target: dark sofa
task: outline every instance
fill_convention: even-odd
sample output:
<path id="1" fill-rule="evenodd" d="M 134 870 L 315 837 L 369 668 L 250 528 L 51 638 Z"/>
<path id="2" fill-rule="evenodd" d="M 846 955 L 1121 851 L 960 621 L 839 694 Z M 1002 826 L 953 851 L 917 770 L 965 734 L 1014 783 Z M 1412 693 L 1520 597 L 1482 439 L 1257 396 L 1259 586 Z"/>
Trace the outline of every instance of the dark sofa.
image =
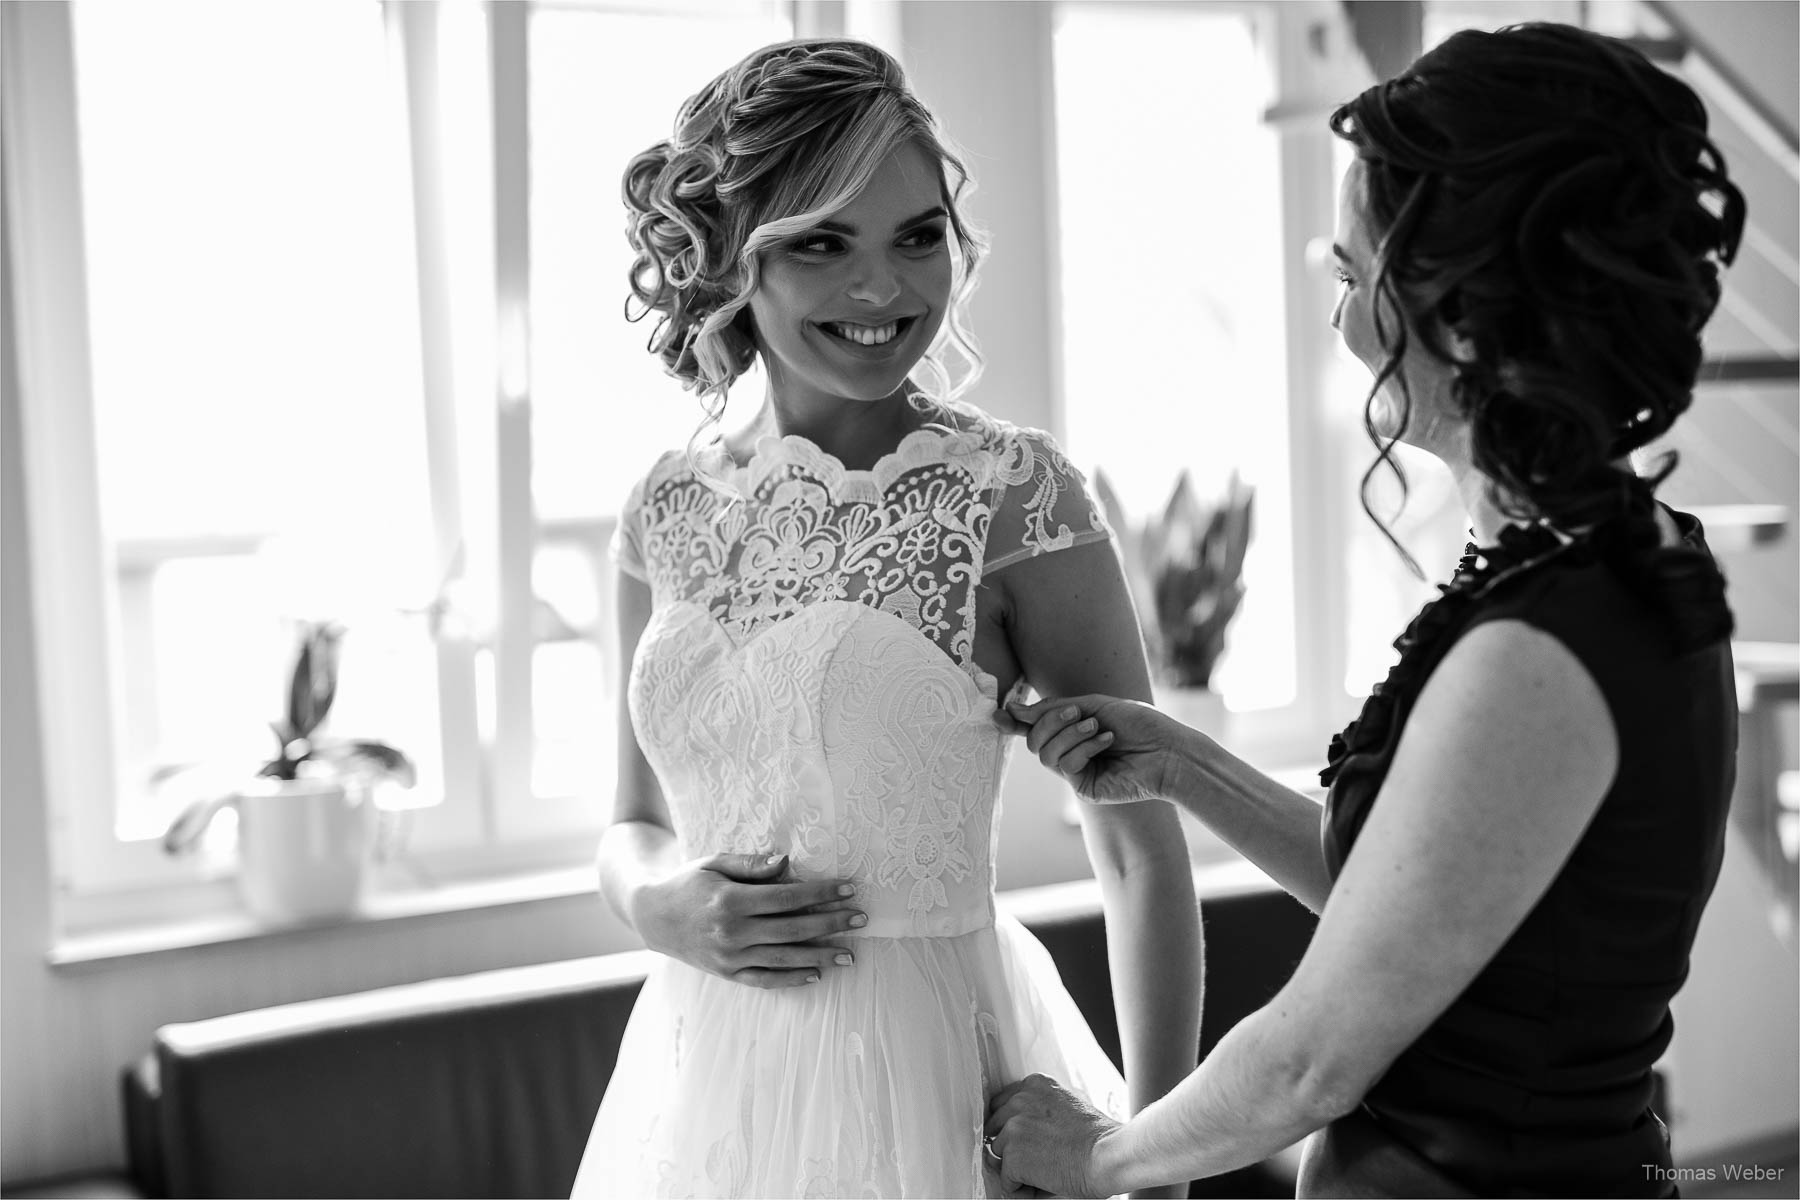
<path id="1" fill-rule="evenodd" d="M 150 1054 L 125 1072 L 123 1088 L 131 1183 L 145 1196 L 316 1196 L 565 1196 L 615 1060 L 618 1042 L 651 955 L 635 952 L 442 979 L 163 1027 Z M 1208 965 L 1201 1053 L 1283 984 L 1309 939 L 1315 918 L 1266 882 L 1224 888 L 1208 881 L 1203 900 Z M 1118 1059 L 1098 889 L 1090 882 L 1010 893 L 1004 903 L 1043 941 L 1102 1044 Z M 1292 1195 L 1292 1173 L 1273 1162 L 1195 1185 L 1194 1195 Z"/>

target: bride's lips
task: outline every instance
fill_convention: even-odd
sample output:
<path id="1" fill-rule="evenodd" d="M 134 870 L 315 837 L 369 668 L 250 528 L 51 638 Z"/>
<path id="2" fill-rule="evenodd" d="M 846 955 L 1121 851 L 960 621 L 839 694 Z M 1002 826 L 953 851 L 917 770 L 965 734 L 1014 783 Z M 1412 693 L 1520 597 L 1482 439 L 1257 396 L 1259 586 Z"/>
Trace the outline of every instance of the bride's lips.
<path id="1" fill-rule="evenodd" d="M 880 324 L 872 324 L 864 320 L 849 322 L 826 321 L 813 323 L 822 338 L 839 352 L 862 361 L 876 362 L 889 360 L 895 356 L 910 342 L 911 336 L 922 319 L 918 315 L 891 318 Z M 833 326 L 848 327 L 852 329 L 879 332 L 890 326 L 895 326 L 892 336 L 878 344 L 868 344 L 852 340 L 833 330 Z"/>

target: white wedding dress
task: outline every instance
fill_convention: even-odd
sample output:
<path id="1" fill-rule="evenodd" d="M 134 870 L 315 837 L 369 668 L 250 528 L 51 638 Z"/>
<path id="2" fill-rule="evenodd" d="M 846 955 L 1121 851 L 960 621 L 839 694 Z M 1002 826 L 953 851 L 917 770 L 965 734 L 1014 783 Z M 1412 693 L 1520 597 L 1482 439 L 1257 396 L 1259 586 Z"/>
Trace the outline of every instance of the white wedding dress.
<path id="1" fill-rule="evenodd" d="M 704 482 L 681 451 L 665 455 L 631 493 L 614 547 L 620 567 L 650 584 L 654 607 L 631 668 L 629 703 L 636 735 L 662 786 L 684 858 L 719 852 L 787 853 L 801 878 L 850 877 L 869 923 L 851 939 L 856 961 L 800 988 L 761 990 L 662 959 L 640 993 L 573 1189 L 576 1196 L 981 1196 L 1000 1192 L 979 1138 L 991 1094 L 1034 1070 L 1059 1078 L 1117 1117 L 1125 1116 L 1125 1087 L 1068 995 L 1042 945 L 995 906 L 993 866 L 998 797 L 1010 740 L 992 724 L 997 684 L 973 662 L 976 587 L 986 571 L 1109 536 L 1078 475 L 1048 438 L 957 405 L 867 471 L 852 470 L 801 437 L 763 438 L 749 463 L 735 467 L 718 446 L 696 453 Z"/>

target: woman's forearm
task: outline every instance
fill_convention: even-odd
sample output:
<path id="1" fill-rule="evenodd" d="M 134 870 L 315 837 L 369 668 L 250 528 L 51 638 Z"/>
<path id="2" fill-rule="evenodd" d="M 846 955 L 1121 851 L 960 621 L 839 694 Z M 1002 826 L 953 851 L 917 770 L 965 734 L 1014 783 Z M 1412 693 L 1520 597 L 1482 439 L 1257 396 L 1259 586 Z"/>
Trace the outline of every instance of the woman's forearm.
<path id="1" fill-rule="evenodd" d="M 1297 1043 L 1275 1003 L 1243 1020 L 1227 1034 L 1195 1072 L 1169 1094 L 1102 1139 L 1094 1149 L 1093 1179 L 1109 1194 L 1208 1177 L 1256 1163 L 1289 1146 L 1353 1108 L 1359 1097 L 1346 1092 L 1328 1072 L 1292 1049 Z"/>
<path id="2" fill-rule="evenodd" d="M 615 821 L 602 834 L 596 857 L 601 890 L 609 906 L 618 917 L 640 934 L 634 914 L 636 900 L 643 887 L 665 877 L 679 865 L 678 845 L 672 832 L 650 820 Z"/>
<path id="3" fill-rule="evenodd" d="M 1167 1093 L 1189 1075 L 1197 1059 L 1203 980 L 1201 930 L 1192 887 L 1191 866 L 1175 812 L 1154 803 L 1129 815 L 1145 825 L 1123 840 L 1117 828 L 1103 829 L 1090 824 L 1090 843 L 1107 915 L 1109 964 L 1131 1110 L 1136 1113 Z"/>
<path id="4" fill-rule="evenodd" d="M 1315 913 L 1321 911 L 1331 887 L 1321 844 L 1322 806 L 1277 782 L 1224 749 L 1204 734 L 1190 729 L 1171 749 L 1174 759 L 1167 799 L 1191 814 Z"/>

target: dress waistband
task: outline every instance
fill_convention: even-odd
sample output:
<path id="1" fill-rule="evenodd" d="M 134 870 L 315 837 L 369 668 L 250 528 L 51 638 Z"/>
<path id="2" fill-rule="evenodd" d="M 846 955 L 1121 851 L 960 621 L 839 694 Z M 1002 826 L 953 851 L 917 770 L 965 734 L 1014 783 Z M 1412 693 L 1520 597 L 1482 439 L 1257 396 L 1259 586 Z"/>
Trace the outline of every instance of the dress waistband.
<path id="1" fill-rule="evenodd" d="M 843 871 L 834 861 L 808 857 L 798 850 L 790 851 L 792 878 L 814 880 L 842 876 L 853 883 L 857 892 L 846 903 L 869 917 L 866 925 L 850 932 L 852 936 L 876 938 L 957 937 L 995 925 L 995 905 L 991 885 L 992 874 L 986 861 L 951 860 L 940 868 L 938 859 L 918 854 L 924 860 L 904 863 L 890 873 L 884 870 Z M 685 856 L 696 857 L 710 852 L 684 847 Z"/>
<path id="2" fill-rule="evenodd" d="M 872 938 L 944 938 L 957 937 L 994 926 L 994 916 L 992 904 L 981 906 L 976 910 L 953 911 L 946 908 L 916 913 L 910 912 L 894 913 L 881 911 L 885 906 L 869 902 L 860 894 L 851 901 L 870 916 L 868 925 L 850 932 L 852 936 Z"/>

